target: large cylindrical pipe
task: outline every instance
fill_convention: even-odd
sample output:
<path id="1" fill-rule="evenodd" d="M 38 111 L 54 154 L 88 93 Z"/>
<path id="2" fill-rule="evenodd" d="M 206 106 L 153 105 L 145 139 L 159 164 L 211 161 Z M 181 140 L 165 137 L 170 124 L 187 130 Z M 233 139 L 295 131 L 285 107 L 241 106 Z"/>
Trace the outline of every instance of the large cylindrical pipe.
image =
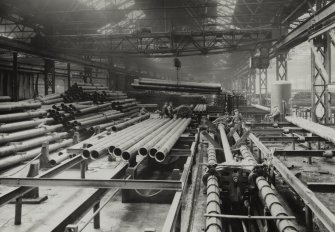
<path id="1" fill-rule="evenodd" d="M 14 103 L 11 102 L 10 104 L 1 104 L 0 107 L 0 111 L 1 113 L 6 112 L 18 111 L 22 110 L 33 109 L 37 109 L 41 107 L 41 103 L 34 102 L 32 103 L 23 102 L 21 103 L 18 102 Z"/>
<path id="2" fill-rule="evenodd" d="M 34 137 L 45 134 L 48 132 L 53 132 L 63 128 L 63 125 L 59 124 L 51 126 L 46 126 L 39 128 L 27 130 L 6 134 L 1 134 L 0 137 L 0 144 L 6 143 L 9 142 L 18 141 L 29 138 Z"/>
<path id="3" fill-rule="evenodd" d="M 227 136 L 225 132 L 224 126 L 223 124 L 219 124 L 218 126 L 220 133 L 221 140 L 224 151 L 225 159 L 226 162 L 232 162 L 233 160 L 233 154 L 232 154 L 230 146 L 228 141 Z"/>
<path id="4" fill-rule="evenodd" d="M 123 150 L 128 148 L 139 141 L 140 139 L 149 134 L 154 130 L 161 126 L 162 125 L 167 122 L 167 119 L 162 119 L 154 121 L 152 124 L 150 124 L 145 127 L 141 128 L 141 130 L 137 133 L 133 135 L 127 136 L 120 140 L 115 144 L 115 148 L 113 150 L 113 154 L 116 156 L 121 156 Z"/>
<path id="5" fill-rule="evenodd" d="M 26 121 L 17 122 L 4 124 L 0 124 L 0 133 L 5 133 L 10 132 L 27 129 L 36 127 L 37 126 L 43 124 L 50 124 L 54 122 L 55 120 L 52 118 L 46 118 L 44 119 L 38 119 Z"/>
<path id="6" fill-rule="evenodd" d="M 167 156 L 175 144 L 188 126 L 191 122 L 191 120 L 190 118 L 186 120 L 183 123 L 176 131 L 165 143 L 157 152 L 155 155 L 155 160 L 162 163 L 163 162 L 165 161 Z"/>
<path id="7" fill-rule="evenodd" d="M 110 106 L 113 104 L 109 103 L 104 103 L 106 104 L 96 105 L 98 106 L 89 107 L 84 109 L 80 109 L 79 112 L 81 114 L 85 114 L 94 112 L 98 112 L 97 111 Z"/>
<path id="8" fill-rule="evenodd" d="M 15 143 L 7 146 L 1 146 L 0 149 L 0 156 L 6 156 L 12 154 L 16 152 L 22 151 L 39 146 L 45 142 L 50 142 L 61 139 L 67 136 L 69 134 L 66 132 L 62 132 L 60 133 L 55 133 L 48 135 L 24 141 L 19 143 Z"/>
<path id="9" fill-rule="evenodd" d="M 121 156 L 123 160 L 127 161 L 132 160 L 136 157 L 136 154 L 138 154 L 140 148 L 152 140 L 156 137 L 162 132 L 166 130 L 174 121 L 175 120 L 171 120 L 169 121 L 161 127 L 153 132 L 149 135 L 145 137 L 140 141 L 124 151 L 123 151 Z"/>
<path id="10" fill-rule="evenodd" d="M 177 132 L 180 126 L 184 123 L 186 119 L 183 119 L 181 120 L 166 134 L 161 138 L 159 142 L 154 145 L 149 151 L 149 156 L 153 158 L 155 158 L 155 155 L 160 148 L 165 144 L 167 140 Z"/>
<path id="11" fill-rule="evenodd" d="M 7 157 L 0 159 L 0 169 L 2 169 L 19 163 L 33 158 L 41 153 L 41 148 L 36 148 L 31 150 L 30 150 L 20 154 Z M 73 139 L 68 139 L 61 142 L 52 144 L 49 145 L 49 151 L 51 152 L 56 150 L 70 145 L 73 143 Z"/>
<path id="12" fill-rule="evenodd" d="M 145 114 L 145 115 L 134 118 L 127 121 L 114 126 L 112 126 L 112 131 L 118 131 L 123 129 L 135 123 L 149 118 L 150 116 L 150 114 Z"/>
<path id="13" fill-rule="evenodd" d="M 152 120 L 145 120 L 144 122 L 140 123 L 121 131 L 116 133 L 114 133 L 104 138 L 97 141 L 96 142 L 93 146 L 88 148 L 84 150 L 82 154 L 83 158 L 95 157 L 99 157 L 104 154 L 107 153 L 108 149 L 117 142 L 117 141 L 122 139 L 130 133 L 135 133 L 145 125 L 151 121 Z M 92 151 L 95 154 L 91 155 Z"/>
<path id="14" fill-rule="evenodd" d="M 124 151 L 140 141 L 147 136 L 148 136 L 156 130 L 164 126 L 164 125 L 168 120 L 166 119 L 164 120 L 158 121 L 158 122 L 143 129 L 140 133 L 133 136 L 128 137 L 128 139 L 127 140 L 122 142 L 116 147 L 115 148 L 113 152 L 115 156 L 121 156 L 123 152 Z"/>
<path id="15" fill-rule="evenodd" d="M 36 111 L 31 111 L 20 113 L 4 114 L 0 115 L 0 123 L 6 123 L 10 122 L 19 121 L 23 120 L 37 117 L 41 117 L 46 116 L 47 112 L 46 110 L 38 110 Z"/>
<path id="16" fill-rule="evenodd" d="M 58 164 L 67 159 L 72 157 L 72 155 L 66 151 L 66 149 L 61 151 L 54 153 L 56 154 L 50 154 L 49 160 L 49 164 L 52 166 L 54 166 Z"/>
<path id="17" fill-rule="evenodd" d="M 176 119 L 178 120 L 172 120 L 172 123 L 168 126 L 155 137 L 150 141 L 149 141 L 138 150 L 138 153 L 143 156 L 150 155 L 149 152 L 152 147 L 160 141 L 161 141 L 161 139 L 179 123 L 181 122 L 181 119 Z M 150 156 L 153 158 L 154 158 L 154 156 Z"/>

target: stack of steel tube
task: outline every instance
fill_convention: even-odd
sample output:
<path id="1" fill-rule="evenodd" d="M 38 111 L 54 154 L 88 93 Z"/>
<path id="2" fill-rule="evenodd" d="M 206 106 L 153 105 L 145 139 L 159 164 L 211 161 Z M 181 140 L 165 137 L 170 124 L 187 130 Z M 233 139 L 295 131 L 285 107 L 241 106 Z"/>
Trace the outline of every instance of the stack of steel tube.
<path id="1" fill-rule="evenodd" d="M 196 113 L 205 113 L 207 110 L 207 105 L 205 104 L 198 104 L 194 107 L 193 112 Z"/>

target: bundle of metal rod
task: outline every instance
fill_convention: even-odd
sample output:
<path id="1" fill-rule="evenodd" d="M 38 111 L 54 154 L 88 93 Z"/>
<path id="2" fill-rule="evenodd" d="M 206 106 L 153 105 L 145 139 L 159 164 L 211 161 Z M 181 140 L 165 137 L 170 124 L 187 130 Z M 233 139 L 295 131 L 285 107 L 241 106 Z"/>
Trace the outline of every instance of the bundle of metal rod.
<path id="1" fill-rule="evenodd" d="M 132 135 L 139 133 L 150 124 L 151 124 L 156 120 L 146 120 L 142 122 L 137 124 L 136 124 L 121 131 L 107 136 L 105 138 L 97 140 L 96 141 L 93 146 L 83 150 L 82 154 L 83 158 L 87 158 L 92 157 L 90 158 L 96 159 L 106 154 L 109 152 L 112 154 L 115 147 L 118 143 L 120 141 Z"/>
<path id="2" fill-rule="evenodd" d="M 149 154 L 151 158 L 154 158 L 155 152 L 152 156 L 149 151 L 160 141 L 161 141 L 163 137 L 167 134 L 180 123 L 182 119 L 175 119 L 177 120 L 172 120 L 172 122 L 170 125 L 166 126 L 164 130 L 163 130 L 159 133 L 153 138 L 141 147 L 138 151 L 139 154 L 143 156 L 145 156 Z"/>
<path id="3" fill-rule="evenodd" d="M 115 125 L 111 127 L 111 130 L 116 132 L 117 131 L 121 130 L 130 126 L 131 125 L 132 125 L 140 121 L 142 121 L 149 118 L 150 116 L 150 114 L 147 114 L 140 116 L 129 120 L 125 122 Z"/>
<path id="4" fill-rule="evenodd" d="M 225 132 L 225 129 L 223 124 L 219 124 L 218 126 L 220 133 L 221 140 L 224 151 L 225 159 L 226 162 L 233 162 L 233 154 L 232 154 L 230 146 L 228 141 L 227 136 Z"/>
<path id="5" fill-rule="evenodd" d="M 167 141 L 159 148 L 155 154 L 155 159 L 157 162 L 164 163 L 167 159 L 167 157 L 169 153 L 180 137 L 191 122 L 191 119 L 189 118 L 187 119 L 183 119 L 182 122 L 176 129 L 173 133 L 171 131 L 165 138 L 164 136 L 163 140 Z"/>
<path id="6" fill-rule="evenodd" d="M 193 112 L 198 113 L 203 113 L 207 111 L 207 105 L 205 104 L 198 104 L 194 107 Z"/>
<path id="7" fill-rule="evenodd" d="M 0 124 L 0 133 L 4 133 L 22 130 L 26 129 L 33 128 L 40 125 L 46 125 L 51 124 L 55 122 L 55 120 L 51 118 L 45 118 L 43 119 L 33 119 L 33 120 L 17 122 L 4 124 Z"/>
<path id="8" fill-rule="evenodd" d="M 140 78 L 142 79 L 135 80 L 136 83 L 138 81 L 139 84 L 147 85 L 162 86 L 184 87 L 189 88 L 201 88 L 208 89 L 214 91 L 220 91 L 221 89 L 221 84 L 219 83 L 203 83 L 195 82 L 175 81 L 161 80 L 145 78 Z"/>
<path id="9" fill-rule="evenodd" d="M 0 115 L 0 123 L 5 123 L 19 121 L 23 120 L 28 119 L 39 117 L 42 117 L 47 115 L 47 111 L 45 110 L 38 110 L 36 111 L 31 111 L 19 113 L 3 114 Z"/>
<path id="10" fill-rule="evenodd" d="M 38 128 L 26 130 L 21 131 L 12 133 L 4 134 L 0 134 L 0 144 L 3 144 L 9 142 L 14 142 L 38 136 L 43 135 L 49 132 L 54 132 L 63 128 L 63 125 L 59 124 L 51 126 L 45 126 Z"/>
<path id="11" fill-rule="evenodd" d="M 288 116 L 284 118 L 289 122 L 295 125 L 313 133 L 335 144 L 335 130 L 332 128 L 304 119 L 300 117 L 296 117 Z"/>
<path id="12" fill-rule="evenodd" d="M 164 124 L 168 122 L 168 119 L 160 119 L 158 120 L 142 130 L 140 133 L 129 136 L 129 137 L 119 141 L 115 146 L 113 153 L 116 156 L 121 156 L 123 152 L 124 151 L 140 141 L 162 126 L 164 126 Z"/>
<path id="13" fill-rule="evenodd" d="M 27 103 L 29 102 L 5 102 L 0 104 L 0 113 L 14 112 L 19 111 L 33 109 L 37 109 L 41 107 L 41 103 L 37 102 Z"/>
<path id="14" fill-rule="evenodd" d="M 8 102 L 12 100 L 10 96 L 0 96 L 0 102 Z"/>
<path id="15" fill-rule="evenodd" d="M 139 150 L 148 143 L 153 140 L 168 128 L 176 121 L 174 120 L 169 120 L 169 121 L 159 128 L 151 133 L 135 144 L 127 149 L 124 150 L 121 155 L 122 159 L 126 161 L 133 162 L 135 159 L 136 161 L 136 155 L 139 154 Z"/>
<path id="16" fill-rule="evenodd" d="M 192 116 L 192 110 L 190 106 L 186 105 L 181 105 L 173 109 L 174 112 L 178 117 L 187 118 Z"/>
<path id="17" fill-rule="evenodd" d="M 217 177 L 214 175 L 210 175 L 207 179 L 207 196 L 206 213 L 209 214 L 221 214 L 221 206 L 220 193 L 218 181 Z M 206 217 L 206 227 L 205 231 L 212 232 L 221 232 L 222 230 L 222 223 L 220 218 L 214 217 Z M 213 166 L 217 164 L 216 151 L 213 145 L 212 145 L 209 141 L 207 150 L 208 160 L 208 166 Z M 210 134 L 211 137 L 213 137 L 213 134 Z"/>
<path id="18" fill-rule="evenodd" d="M 286 210 L 281 203 L 279 199 L 274 191 L 266 180 L 263 176 L 257 177 L 255 182 L 259 191 L 260 195 L 270 212 L 272 216 L 287 216 L 289 215 Z M 276 226 L 280 232 L 290 232 L 299 231 L 291 220 L 283 219 L 279 219 L 281 220 L 276 220 Z M 258 163 L 249 149 L 246 145 L 240 145 L 240 151 L 243 158 L 243 164 L 255 165 Z M 233 136 L 236 142 L 241 138 L 240 137 L 236 132 Z"/>
<path id="19" fill-rule="evenodd" d="M 256 108 L 264 111 L 269 112 L 271 111 L 271 108 L 257 104 L 252 104 L 250 105 Z"/>
<path id="20" fill-rule="evenodd" d="M 22 151 L 36 147 L 41 145 L 46 142 L 52 142 L 61 139 L 65 138 L 69 134 L 65 132 L 61 132 L 59 133 L 53 133 L 39 137 L 23 141 L 22 142 L 12 143 L 9 145 L 0 147 L 0 156 L 5 156 L 13 154 L 13 153 Z"/>
<path id="21" fill-rule="evenodd" d="M 0 169 L 6 168 L 24 161 L 35 158 L 35 157 L 41 153 L 41 148 L 39 147 L 34 149 L 26 151 L 16 155 L 6 157 L 2 159 L 0 159 Z M 52 152 L 64 147 L 68 146 L 72 144 L 73 144 L 73 139 L 68 139 L 63 141 L 52 144 L 49 145 L 49 152 Z"/>

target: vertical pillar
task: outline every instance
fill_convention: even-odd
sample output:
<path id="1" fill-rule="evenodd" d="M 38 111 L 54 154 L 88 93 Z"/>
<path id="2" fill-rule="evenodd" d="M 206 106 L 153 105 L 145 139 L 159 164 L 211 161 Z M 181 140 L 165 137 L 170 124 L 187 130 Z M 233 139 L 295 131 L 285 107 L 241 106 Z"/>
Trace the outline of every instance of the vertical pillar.
<path id="1" fill-rule="evenodd" d="M 84 80 L 87 84 L 87 82 L 92 83 L 92 68 L 90 67 L 86 67 L 85 65 L 84 70 Z"/>
<path id="2" fill-rule="evenodd" d="M 277 55 L 276 60 L 276 80 L 287 80 L 287 76 L 288 72 L 287 67 L 287 53 L 281 53 Z"/>
<path id="3" fill-rule="evenodd" d="M 17 56 L 18 55 L 17 52 L 14 52 L 13 55 L 13 77 L 12 88 L 12 92 L 13 100 L 18 101 L 19 99 L 19 86 L 18 73 Z"/>
<path id="4" fill-rule="evenodd" d="M 55 63 L 53 60 L 45 59 L 44 70 L 44 79 L 45 95 L 48 95 L 51 90 L 51 93 L 55 93 Z"/>
<path id="5" fill-rule="evenodd" d="M 250 80 L 249 88 L 250 88 L 249 90 L 251 94 L 252 97 L 254 97 L 256 93 L 256 69 L 252 68 L 251 70 L 250 68 L 249 77 L 249 82 Z"/>
<path id="6" fill-rule="evenodd" d="M 260 104 L 265 104 L 265 100 L 266 100 L 268 94 L 267 85 L 267 70 L 266 68 L 264 69 L 258 69 L 259 71 L 259 98 Z"/>
<path id="7" fill-rule="evenodd" d="M 71 64 L 69 63 L 67 63 L 67 89 L 69 89 L 71 85 Z"/>
<path id="8" fill-rule="evenodd" d="M 331 49 L 332 45 L 331 38 L 329 32 L 326 32 L 310 41 L 311 51 L 311 68 L 312 100 L 312 108 L 311 113 L 312 121 L 322 123 L 329 123 L 331 116 L 331 101 L 330 94 L 328 90 L 328 85 L 331 81 Z M 323 7 L 324 1 L 317 1 L 317 10 Z"/>

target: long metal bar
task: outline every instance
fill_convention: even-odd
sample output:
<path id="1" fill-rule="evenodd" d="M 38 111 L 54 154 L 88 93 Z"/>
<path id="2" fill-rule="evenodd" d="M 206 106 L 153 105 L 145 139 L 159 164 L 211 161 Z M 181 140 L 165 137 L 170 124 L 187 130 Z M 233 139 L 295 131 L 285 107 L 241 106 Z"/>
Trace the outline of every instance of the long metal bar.
<path id="1" fill-rule="evenodd" d="M 232 162 L 233 160 L 233 155 L 228 141 L 227 136 L 225 132 L 224 126 L 223 124 L 219 124 L 218 126 L 220 133 L 221 140 L 224 151 L 225 158 L 226 162 Z"/>
<path id="2" fill-rule="evenodd" d="M 73 166 L 79 163 L 83 160 L 81 156 L 76 156 L 61 164 L 56 166 L 41 174 L 35 177 L 36 178 L 49 178 L 56 175 Z M 20 187 L 13 190 L 9 190 L 8 192 L 4 193 L 0 196 L 0 207 L 6 204 L 15 198 L 23 196 L 26 193 L 35 188 L 32 187 Z"/>
<path id="3" fill-rule="evenodd" d="M 335 215 L 316 197 L 314 193 L 305 186 L 286 166 L 279 160 L 275 157 L 272 157 L 272 163 L 275 167 L 280 173 L 282 177 L 285 181 L 287 183 L 298 193 L 305 203 L 313 212 L 316 216 L 323 224 L 329 231 L 334 232 L 335 230 Z M 262 152 L 266 156 L 270 157 L 272 152 L 251 133 L 249 137 L 252 141 Z"/>
<path id="4" fill-rule="evenodd" d="M 219 214 L 206 214 L 203 216 L 210 217 L 226 218 L 229 219 L 240 219 L 255 220 L 259 219 L 264 220 L 262 219 L 269 220 L 294 220 L 297 218 L 293 216 L 260 216 L 242 215 L 237 215 Z"/>
<path id="5" fill-rule="evenodd" d="M 321 183 L 317 182 L 308 182 L 307 185 L 309 189 L 315 192 L 331 193 L 335 193 L 335 182 L 325 182 Z"/>
<path id="6" fill-rule="evenodd" d="M 162 232 L 169 232 L 173 231 L 174 226 L 176 222 L 177 218 L 176 216 L 181 209 L 181 205 L 182 193 L 181 191 L 177 191 L 174 197 L 165 222 L 163 227 Z"/>
<path id="7" fill-rule="evenodd" d="M 32 186 L 36 187 L 41 186 L 56 186 L 69 187 L 92 188 L 110 188 L 133 189 L 153 189 L 176 190 L 181 190 L 182 186 L 182 181 L 162 180 L 130 180 L 110 179 L 104 180 L 106 179 L 75 179 L 37 178 L 29 178 L 31 177 L 23 178 L 6 178 L 0 178 L 0 184 L 8 186 Z"/>

